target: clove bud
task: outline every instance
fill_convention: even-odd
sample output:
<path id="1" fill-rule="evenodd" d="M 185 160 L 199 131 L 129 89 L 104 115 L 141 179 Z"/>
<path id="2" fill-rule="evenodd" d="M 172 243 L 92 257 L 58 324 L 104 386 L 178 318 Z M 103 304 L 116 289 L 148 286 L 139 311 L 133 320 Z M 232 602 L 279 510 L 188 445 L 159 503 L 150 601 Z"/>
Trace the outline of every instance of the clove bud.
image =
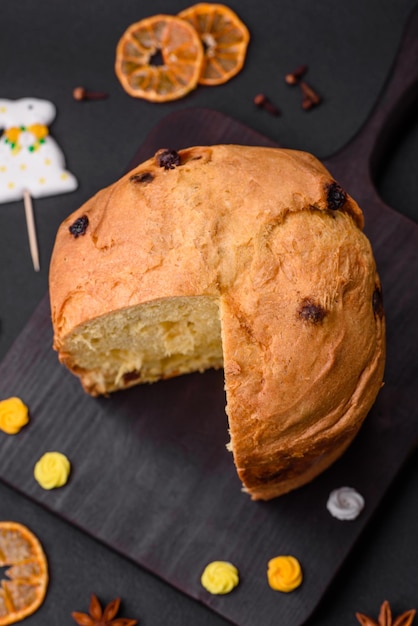
<path id="1" fill-rule="evenodd" d="M 280 110 L 268 99 L 266 95 L 262 94 L 257 94 L 254 98 L 254 104 L 260 108 L 264 109 L 272 115 L 276 116 L 280 116 L 281 114 Z"/>
<path id="2" fill-rule="evenodd" d="M 291 73 L 285 75 L 285 82 L 289 85 L 299 85 L 303 96 L 302 103 L 302 109 L 306 111 L 311 109 L 319 104 L 322 100 L 321 96 L 309 85 L 302 79 L 308 70 L 308 65 L 302 65 L 297 68 Z"/>
<path id="3" fill-rule="evenodd" d="M 73 91 L 73 97 L 76 101 L 93 100 L 100 100 L 108 98 L 108 94 L 103 92 L 97 92 L 89 91 L 83 87 L 76 87 Z"/>
<path id="4" fill-rule="evenodd" d="M 298 84 L 301 79 L 306 73 L 309 67 L 305 64 L 300 66 L 293 71 L 295 72 L 289 73 L 285 76 L 285 82 L 289 85 L 294 85 Z"/>
<path id="5" fill-rule="evenodd" d="M 320 95 L 309 85 L 304 81 L 300 81 L 299 84 L 303 95 L 302 106 L 303 110 L 308 110 L 316 106 L 320 103 L 322 99 Z"/>

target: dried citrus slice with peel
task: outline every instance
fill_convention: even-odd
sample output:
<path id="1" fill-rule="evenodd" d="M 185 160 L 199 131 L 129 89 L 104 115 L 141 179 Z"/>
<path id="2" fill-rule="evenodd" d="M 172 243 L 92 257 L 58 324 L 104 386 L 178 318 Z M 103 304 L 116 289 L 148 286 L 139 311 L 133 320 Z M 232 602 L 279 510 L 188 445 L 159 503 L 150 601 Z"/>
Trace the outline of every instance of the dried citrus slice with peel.
<path id="1" fill-rule="evenodd" d="M 48 583 L 48 569 L 46 557 L 39 540 L 27 527 L 12 521 L 0 521 L 0 567 L 5 572 L 0 582 L 0 626 L 5 626 L 22 620 L 36 611 L 44 600 Z"/>
<path id="2" fill-rule="evenodd" d="M 179 13 L 178 16 L 190 23 L 198 33 L 204 45 L 205 53 L 202 72 L 198 83 L 205 85 L 218 85 L 226 82 L 238 73 L 244 65 L 248 43 L 250 39 L 250 35 L 246 26 L 230 8 L 221 4 L 199 3 Z"/>
<path id="3" fill-rule="evenodd" d="M 160 14 L 142 20 L 131 25 L 123 34 L 117 46 L 116 53 L 115 72 L 125 91 L 132 96 L 155 102 L 165 102 L 181 98 L 197 86 L 203 64 L 204 50 L 199 36 L 193 27 L 186 21 L 178 17 Z M 161 64 L 154 64 L 154 60 L 161 55 Z"/>

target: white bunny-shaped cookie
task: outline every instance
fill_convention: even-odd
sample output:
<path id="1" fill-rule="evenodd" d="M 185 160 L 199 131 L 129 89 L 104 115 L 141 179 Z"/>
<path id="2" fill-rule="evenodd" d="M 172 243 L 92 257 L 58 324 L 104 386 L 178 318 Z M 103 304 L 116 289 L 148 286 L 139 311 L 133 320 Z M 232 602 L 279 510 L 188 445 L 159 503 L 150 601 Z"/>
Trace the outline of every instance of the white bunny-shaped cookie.
<path id="1" fill-rule="evenodd" d="M 4 130 L 0 138 L 0 203 L 21 199 L 26 189 L 33 198 L 73 191 L 78 185 L 76 178 L 65 167 L 64 155 L 54 139 L 50 136 L 48 127 L 55 118 L 56 110 L 54 104 L 48 101 L 35 98 L 24 98 L 17 100 L 0 99 L 0 130 Z"/>

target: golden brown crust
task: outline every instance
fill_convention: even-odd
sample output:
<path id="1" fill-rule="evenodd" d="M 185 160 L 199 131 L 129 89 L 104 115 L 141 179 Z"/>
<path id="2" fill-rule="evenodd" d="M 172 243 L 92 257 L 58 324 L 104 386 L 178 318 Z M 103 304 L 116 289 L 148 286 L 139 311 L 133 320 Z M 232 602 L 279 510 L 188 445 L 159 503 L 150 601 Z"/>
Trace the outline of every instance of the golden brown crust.
<path id="1" fill-rule="evenodd" d="M 309 481 L 340 455 L 358 431 L 381 386 L 385 356 L 384 321 L 379 280 L 369 242 L 362 233 L 363 217 L 360 209 L 313 156 L 296 151 L 235 146 L 194 147 L 179 152 L 179 161 L 170 168 L 161 167 L 159 157 L 150 159 L 87 202 L 60 226 L 49 272 L 54 345 L 62 361 L 78 375 L 92 394 L 107 390 L 89 382 L 89 373 L 80 369 L 65 343 L 79 326 L 107 313 L 167 298 L 206 296 L 219 298 L 228 414 L 234 460 L 245 488 L 253 498 L 268 499 Z M 68 229 L 81 216 L 88 216 L 86 233 L 75 238 Z"/>

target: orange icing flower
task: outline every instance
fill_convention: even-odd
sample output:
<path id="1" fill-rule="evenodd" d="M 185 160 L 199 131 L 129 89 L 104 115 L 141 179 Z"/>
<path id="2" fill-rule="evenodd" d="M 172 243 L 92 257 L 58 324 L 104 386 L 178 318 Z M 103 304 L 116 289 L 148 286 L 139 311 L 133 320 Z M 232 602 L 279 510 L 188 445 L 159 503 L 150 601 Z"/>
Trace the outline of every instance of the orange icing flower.
<path id="1" fill-rule="evenodd" d="M 224 561 L 213 561 L 206 566 L 201 577 L 201 584 L 206 590 L 212 594 L 226 594 L 232 591 L 239 584 L 239 574 L 237 568 L 231 563 Z"/>
<path id="2" fill-rule="evenodd" d="M 21 129 L 18 127 L 11 127 L 5 130 L 3 135 L 7 143 L 14 144 L 16 143 L 21 132 Z"/>
<path id="3" fill-rule="evenodd" d="M 294 556 L 277 556 L 269 561 L 267 574 L 269 586 L 275 590 L 289 593 L 301 585 L 303 578 L 302 570 L 299 562 Z"/>
<path id="4" fill-rule="evenodd" d="M 27 424 L 29 420 L 29 415 L 28 408 L 19 397 L 11 397 L 0 402 L 0 430 L 2 430 L 8 434 L 15 434 L 19 432 L 23 426 Z"/>
<path id="5" fill-rule="evenodd" d="M 60 487 L 66 484 L 71 468 L 70 462 L 66 456 L 59 452 L 47 452 L 37 462 L 34 469 L 34 476 L 35 478 L 42 488 L 48 490 Z"/>
<path id="6" fill-rule="evenodd" d="M 44 138 L 49 135 L 49 130 L 47 126 L 44 125 L 39 123 L 35 123 L 27 127 L 27 131 L 32 133 L 36 138 L 38 140 L 46 139 Z"/>

